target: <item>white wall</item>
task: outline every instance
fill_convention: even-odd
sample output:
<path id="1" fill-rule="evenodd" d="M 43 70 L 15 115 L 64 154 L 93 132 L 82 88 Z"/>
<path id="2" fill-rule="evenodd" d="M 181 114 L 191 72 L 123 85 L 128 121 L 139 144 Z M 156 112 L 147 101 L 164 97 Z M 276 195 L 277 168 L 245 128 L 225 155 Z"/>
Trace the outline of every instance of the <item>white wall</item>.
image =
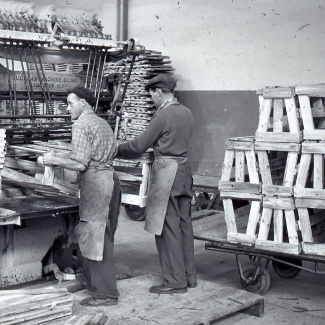
<path id="1" fill-rule="evenodd" d="M 147 49 L 159 50 L 170 56 L 177 73 L 182 78 L 178 86 L 178 90 L 254 90 L 269 85 L 292 85 L 304 83 L 321 83 L 325 81 L 324 71 L 325 63 L 325 1 L 318 0 L 166 0 L 129 0 L 129 37 L 136 37 Z"/>

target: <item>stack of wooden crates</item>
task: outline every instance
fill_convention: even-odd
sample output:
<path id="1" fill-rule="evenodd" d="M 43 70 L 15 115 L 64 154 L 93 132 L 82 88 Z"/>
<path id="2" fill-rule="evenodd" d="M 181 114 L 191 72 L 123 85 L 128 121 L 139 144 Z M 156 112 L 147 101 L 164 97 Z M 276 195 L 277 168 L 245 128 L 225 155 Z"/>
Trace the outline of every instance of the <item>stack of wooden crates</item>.
<path id="1" fill-rule="evenodd" d="M 220 194 L 223 200 L 227 230 L 227 241 L 237 243 L 251 245 L 258 249 L 275 252 L 292 254 L 296 255 L 305 254 L 325 256 L 325 199 L 324 176 L 325 134 L 325 85 L 286 87 L 269 87 L 257 92 L 259 97 L 260 106 L 258 127 L 255 136 L 251 137 L 235 138 L 228 139 L 226 143 L 226 149 L 221 179 L 219 183 Z M 249 213 L 244 216 L 236 214 L 236 208 L 239 202 L 246 202 L 249 208 Z"/>

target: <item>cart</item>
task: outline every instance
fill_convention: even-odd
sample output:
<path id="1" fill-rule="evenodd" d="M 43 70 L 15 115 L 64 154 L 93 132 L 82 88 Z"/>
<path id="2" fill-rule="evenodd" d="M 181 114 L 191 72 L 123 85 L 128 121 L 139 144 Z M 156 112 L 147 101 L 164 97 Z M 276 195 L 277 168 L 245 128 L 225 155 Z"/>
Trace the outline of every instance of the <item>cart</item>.
<path id="1" fill-rule="evenodd" d="M 325 263 L 325 256 L 320 256 L 303 254 L 297 255 L 285 253 L 281 253 L 257 249 L 252 245 L 234 243 L 227 241 L 227 230 L 223 211 L 209 210 L 202 210 L 192 213 L 192 219 L 194 234 L 194 239 L 206 242 L 205 249 L 208 250 L 235 254 L 238 270 L 238 283 L 241 288 L 247 291 L 264 295 L 270 287 L 270 275 L 268 270 L 270 261 L 275 272 L 280 276 L 284 278 L 293 278 L 298 275 L 300 271 L 304 271 L 316 274 L 324 275 L 325 272 L 318 269 L 319 263 Z M 247 224 L 245 207 L 236 210 L 236 214 L 243 220 L 242 224 Z M 308 268 L 303 266 L 304 261 L 313 262 L 314 268 Z"/>

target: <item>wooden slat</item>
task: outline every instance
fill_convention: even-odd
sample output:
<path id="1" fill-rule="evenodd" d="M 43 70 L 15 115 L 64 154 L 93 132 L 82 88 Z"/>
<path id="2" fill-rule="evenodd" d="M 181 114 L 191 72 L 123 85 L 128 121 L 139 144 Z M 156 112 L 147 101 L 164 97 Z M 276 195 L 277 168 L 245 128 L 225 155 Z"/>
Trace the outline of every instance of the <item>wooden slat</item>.
<path id="1" fill-rule="evenodd" d="M 270 167 L 268 157 L 266 152 L 264 151 L 261 151 L 257 152 L 258 156 L 259 168 L 262 180 L 262 184 L 265 185 L 271 185 L 273 184 L 272 180 Z"/>
<path id="2" fill-rule="evenodd" d="M 280 99 L 275 99 L 274 102 L 273 121 L 273 131 L 276 133 L 283 132 L 283 111 L 284 103 L 282 98 Z"/>
<path id="3" fill-rule="evenodd" d="M 300 129 L 296 111 L 295 98 L 293 97 L 289 98 L 285 98 L 285 102 L 286 110 L 288 118 L 289 128 L 290 128 L 290 132 L 295 133 L 299 133 Z"/>
<path id="4" fill-rule="evenodd" d="M 298 223 L 300 231 L 301 231 L 303 242 L 313 242 L 313 235 L 312 235 L 310 219 L 308 209 L 306 208 L 299 208 L 297 209 L 298 211 L 299 219 Z"/>
<path id="5" fill-rule="evenodd" d="M 324 143 L 308 142 L 303 142 L 302 145 L 301 151 L 303 154 L 306 153 L 325 154 L 325 145 Z"/>
<path id="6" fill-rule="evenodd" d="M 255 150 L 258 151 L 283 151 L 288 152 L 290 151 L 295 152 L 299 152 L 300 150 L 301 145 L 297 143 L 281 143 L 263 142 L 255 142 Z"/>
<path id="7" fill-rule="evenodd" d="M 273 210 L 270 208 L 266 208 L 266 206 L 263 210 L 260 222 L 260 226 L 258 235 L 258 239 L 261 240 L 267 240 L 269 232 L 271 221 Z"/>
<path id="8" fill-rule="evenodd" d="M 260 184 L 252 184 L 245 182 L 240 182 L 224 181 L 220 181 L 219 184 L 219 190 L 222 191 L 229 191 L 234 192 L 232 191 L 237 191 L 245 193 L 256 194 L 260 194 L 261 192 L 261 188 Z"/>
<path id="9" fill-rule="evenodd" d="M 263 89 L 263 96 L 265 99 L 268 98 L 291 98 L 294 94 L 294 88 L 292 87 L 268 87 Z"/>
<path id="10" fill-rule="evenodd" d="M 298 153 L 296 152 L 288 152 L 286 166 L 284 175 L 283 180 L 283 186 L 293 187 L 294 176 L 296 175 L 296 169 L 298 158 Z"/>
<path id="11" fill-rule="evenodd" d="M 255 248 L 258 249 L 267 250 L 265 251 L 284 253 L 288 254 L 299 255 L 301 251 L 301 247 L 299 244 L 281 243 L 275 242 L 273 241 L 256 239 L 255 244 Z"/>
<path id="12" fill-rule="evenodd" d="M 283 210 L 281 209 L 275 209 L 273 215 L 274 233 L 274 241 L 279 243 L 283 242 Z"/>
<path id="13" fill-rule="evenodd" d="M 303 198 L 308 199 L 308 198 L 321 200 L 325 200 L 325 190 L 321 190 L 309 188 L 296 188 L 298 187 L 294 188 L 294 196 L 297 198 Z"/>
<path id="14" fill-rule="evenodd" d="M 292 187 L 288 187 L 277 185 L 262 185 L 262 194 L 269 196 L 273 196 L 290 197 L 293 195 L 293 189 Z"/>
<path id="15" fill-rule="evenodd" d="M 314 123 L 311 109 L 310 100 L 309 96 L 305 95 L 300 95 L 298 96 L 300 107 L 300 115 L 302 119 L 304 127 L 304 131 L 309 130 L 315 130 Z"/>
<path id="16" fill-rule="evenodd" d="M 325 130 L 321 129 L 309 130 L 304 129 L 306 130 L 303 130 L 303 139 L 306 140 L 316 140 L 325 141 Z"/>
<path id="17" fill-rule="evenodd" d="M 263 103 L 263 105 L 260 113 L 259 122 L 257 130 L 257 132 L 267 132 L 269 120 L 270 118 L 272 106 L 272 99 L 268 99 L 264 98 Z"/>
<path id="18" fill-rule="evenodd" d="M 246 234 L 248 235 L 255 236 L 256 232 L 257 225 L 259 221 L 260 215 L 261 202 L 257 201 L 253 201 L 251 204 L 251 207 L 248 220 Z"/>
<path id="19" fill-rule="evenodd" d="M 253 150 L 248 150 L 250 151 L 245 151 L 245 153 L 247 164 L 248 171 L 250 183 L 257 184 L 259 184 L 259 175 L 257 169 L 257 163 L 255 153 Z"/>
<path id="20" fill-rule="evenodd" d="M 303 250 L 304 254 L 310 255 L 325 256 L 325 244 L 303 243 Z"/>
<path id="21" fill-rule="evenodd" d="M 279 209 L 294 209 L 295 207 L 293 198 L 287 197 L 278 197 L 280 198 L 274 197 L 264 197 L 263 200 L 263 211 L 264 209 L 264 208 Z"/>
<path id="22" fill-rule="evenodd" d="M 225 199 L 224 198 L 223 203 L 225 214 L 225 219 L 227 227 L 227 233 L 237 233 L 237 229 L 236 224 L 234 211 L 233 204 L 231 199 Z"/>
<path id="23" fill-rule="evenodd" d="M 297 176 L 295 188 L 304 188 L 306 185 L 308 175 L 311 159 L 311 154 L 302 154 L 301 157 L 297 174 Z"/>
<path id="24" fill-rule="evenodd" d="M 318 189 L 320 190 L 324 188 L 324 156 L 320 154 L 314 154 L 314 160 L 313 179 L 313 185 L 314 189 Z"/>
<path id="25" fill-rule="evenodd" d="M 310 208 L 321 209 L 325 209 L 325 200 L 321 199 L 303 198 L 295 198 L 295 204 L 296 208 Z"/>
<path id="26" fill-rule="evenodd" d="M 226 150 L 225 153 L 224 161 L 222 167 L 221 181 L 222 180 L 226 181 L 230 180 L 231 174 L 234 158 L 234 150 Z"/>
<path id="27" fill-rule="evenodd" d="M 245 171 L 244 173 L 245 167 L 245 156 L 244 151 L 240 150 L 236 150 L 235 153 L 235 178 L 236 182 L 244 182 L 245 178 Z"/>
<path id="28" fill-rule="evenodd" d="M 291 132 L 277 132 L 279 133 L 273 132 L 256 132 L 256 142 L 267 142 L 288 143 L 300 143 L 302 140 L 302 133 L 300 132 L 295 133 Z"/>
<path id="29" fill-rule="evenodd" d="M 299 85 L 295 87 L 295 93 L 299 95 L 299 98 L 301 95 L 305 95 L 319 97 L 324 97 L 325 95 L 325 84 L 319 84 L 315 85 Z"/>
<path id="30" fill-rule="evenodd" d="M 291 210 L 285 210 L 285 215 L 287 230 L 289 239 L 289 243 L 294 244 L 298 244 L 298 239 L 297 226 L 296 224 L 294 211 L 293 209 Z"/>

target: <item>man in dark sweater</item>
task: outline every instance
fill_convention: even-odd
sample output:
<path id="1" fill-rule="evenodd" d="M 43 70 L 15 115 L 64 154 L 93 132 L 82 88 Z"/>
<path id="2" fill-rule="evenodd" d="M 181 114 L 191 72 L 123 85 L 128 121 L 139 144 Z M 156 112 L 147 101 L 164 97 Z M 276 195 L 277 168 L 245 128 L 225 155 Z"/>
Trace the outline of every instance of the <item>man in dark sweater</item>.
<path id="1" fill-rule="evenodd" d="M 163 284 L 151 287 L 150 292 L 161 294 L 180 293 L 185 293 L 188 287 L 192 288 L 197 286 L 196 272 L 194 266 L 194 249 L 193 230 L 191 220 L 190 204 L 193 195 L 192 188 L 192 178 L 191 169 L 187 161 L 188 146 L 193 127 L 193 116 L 190 110 L 180 104 L 174 96 L 174 90 L 177 82 L 169 75 L 159 75 L 150 80 L 146 86 L 154 102 L 158 109 L 147 128 L 141 135 L 131 141 L 120 144 L 118 150 L 119 155 L 130 156 L 142 153 L 153 146 L 155 158 L 149 187 L 148 202 L 146 209 L 146 218 L 145 229 L 155 235 L 155 239 L 163 275 Z"/>

